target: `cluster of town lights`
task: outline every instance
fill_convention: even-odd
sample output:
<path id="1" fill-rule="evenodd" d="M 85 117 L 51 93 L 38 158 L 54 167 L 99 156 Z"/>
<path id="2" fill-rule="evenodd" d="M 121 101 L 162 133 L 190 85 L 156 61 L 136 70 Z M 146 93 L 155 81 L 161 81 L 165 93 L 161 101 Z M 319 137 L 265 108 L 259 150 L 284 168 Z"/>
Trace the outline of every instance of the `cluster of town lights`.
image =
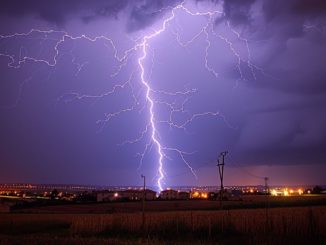
<path id="1" fill-rule="evenodd" d="M 301 195 L 303 194 L 303 190 L 301 189 L 297 189 L 297 190 L 285 188 L 283 189 L 271 189 L 270 192 L 272 196 L 286 196 L 297 195 Z"/>
<path id="2" fill-rule="evenodd" d="M 200 192 L 196 191 L 191 194 L 192 198 L 198 198 L 207 199 L 208 198 L 208 194 L 205 192 Z"/>

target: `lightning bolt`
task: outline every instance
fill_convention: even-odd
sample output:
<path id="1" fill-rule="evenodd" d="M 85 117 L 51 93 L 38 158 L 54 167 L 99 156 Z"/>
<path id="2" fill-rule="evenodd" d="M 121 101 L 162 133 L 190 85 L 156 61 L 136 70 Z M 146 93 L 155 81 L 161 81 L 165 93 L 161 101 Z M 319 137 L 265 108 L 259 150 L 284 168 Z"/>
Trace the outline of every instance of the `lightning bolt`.
<path id="1" fill-rule="evenodd" d="M 252 63 L 248 39 L 243 38 L 227 21 L 227 28 L 236 37 L 237 41 L 244 43 L 247 51 L 247 57 L 242 57 L 234 46 L 232 41 L 215 31 L 214 20 L 220 16 L 224 16 L 223 12 L 218 10 L 199 12 L 193 11 L 185 6 L 185 1 L 175 6 L 162 9 L 157 12 L 169 11 L 164 17 L 159 28 L 135 40 L 132 47 L 126 50 L 120 55 L 113 39 L 103 36 L 90 37 L 86 35 L 74 36 L 64 31 L 32 29 L 25 33 L 16 33 L 8 35 L 0 35 L 0 41 L 23 39 L 39 39 L 43 41 L 51 41 L 55 43 L 53 47 L 54 55 L 50 60 L 24 55 L 20 52 L 19 57 L 9 52 L 0 52 L 0 56 L 8 59 L 7 67 L 13 69 L 18 69 L 28 62 L 40 63 L 54 69 L 59 61 L 61 45 L 68 40 L 76 42 L 82 40 L 95 44 L 99 43 L 113 51 L 113 57 L 118 66 L 109 78 L 115 79 L 128 63 L 133 55 L 137 55 L 137 69 L 131 72 L 126 81 L 116 81 L 111 89 L 101 94 L 84 94 L 77 92 L 66 93 L 59 97 L 57 102 L 72 103 L 70 102 L 87 99 L 96 102 L 119 91 L 128 89 L 134 102 L 129 106 L 113 112 L 105 113 L 104 119 L 97 120 L 100 133 L 112 119 L 126 113 L 136 110 L 142 113 L 146 108 L 149 116 L 146 125 L 137 138 L 123 141 L 120 145 L 133 144 L 140 142 L 148 136 L 149 140 L 145 144 L 144 151 L 137 154 L 140 158 L 139 170 L 142 166 L 145 155 L 154 147 L 158 157 L 157 178 L 156 183 L 160 192 L 164 189 L 164 180 L 166 176 L 164 168 L 164 159 L 170 159 L 169 152 L 176 154 L 197 179 L 196 171 L 186 157 L 196 152 L 189 152 L 163 144 L 158 128 L 158 124 L 166 124 L 171 128 L 182 130 L 188 133 L 187 128 L 189 124 L 201 117 L 215 117 L 223 120 L 229 128 L 236 129 L 220 111 L 207 111 L 194 113 L 187 109 L 187 103 L 197 91 L 197 89 L 185 87 L 183 91 L 172 92 L 163 90 L 156 90 L 152 88 L 150 78 L 152 71 L 148 71 L 144 63 L 150 54 L 150 44 L 153 39 L 157 38 L 163 33 L 169 30 L 169 26 L 176 18 L 179 11 L 195 18 L 206 18 L 206 22 L 199 31 L 191 39 L 184 41 L 178 31 L 170 30 L 175 37 L 176 42 L 183 48 L 187 48 L 203 35 L 205 41 L 204 64 L 205 69 L 217 79 L 221 78 L 218 72 L 209 61 L 210 48 L 213 41 L 212 36 L 223 41 L 236 59 L 236 69 L 240 76 L 240 80 L 245 80 L 241 65 L 246 64 L 255 80 L 257 71 L 263 73 L 263 69 Z M 157 119 L 157 105 L 166 106 L 170 112 L 168 119 L 164 120 Z M 88 62 L 78 62 L 71 51 L 72 62 L 76 67 L 75 77 L 87 66 Z M 21 100 L 20 98 L 24 85 L 33 78 L 29 77 L 21 83 L 17 100 L 13 106 L 17 106 Z M 187 115 L 187 119 L 182 122 L 175 122 L 174 117 L 178 113 Z M 152 50 L 152 68 L 154 64 L 154 50 Z M 140 87 L 137 94 L 135 86 L 138 82 Z M 139 71 L 139 79 L 135 78 L 135 73 Z M 175 98 L 174 102 L 168 101 L 167 98 Z M 182 102 L 176 102 L 177 98 L 181 98 Z M 145 101 L 140 109 L 141 101 Z"/>
<path id="2" fill-rule="evenodd" d="M 146 90 L 146 100 L 150 103 L 149 108 L 150 118 L 149 120 L 151 128 L 151 138 L 157 149 L 158 157 L 159 155 L 158 164 L 158 174 L 157 185 L 160 191 L 163 191 L 162 182 L 164 178 L 163 161 L 165 155 L 163 151 L 164 149 L 166 150 L 175 151 L 179 154 L 183 161 L 188 167 L 191 171 L 194 176 L 196 176 L 195 172 L 188 162 L 184 159 L 184 154 L 188 154 L 175 148 L 162 147 L 162 145 L 159 140 L 156 126 L 155 122 L 154 105 L 154 100 L 151 95 L 152 90 L 149 83 L 145 80 L 145 69 L 143 63 L 144 60 L 147 56 L 147 52 L 148 42 L 152 39 L 158 36 L 165 31 L 169 22 L 175 18 L 175 11 L 178 9 L 183 9 L 187 13 L 193 16 L 207 16 L 205 15 L 211 16 L 218 12 L 209 12 L 203 13 L 197 12 L 193 13 L 188 9 L 184 7 L 184 2 L 172 9 L 171 15 L 164 20 L 161 28 L 153 33 L 149 35 L 145 35 L 142 42 L 139 45 L 142 51 L 142 56 L 138 59 L 138 63 L 141 71 L 141 81 L 144 86 Z M 191 121 L 197 116 L 200 116 L 200 114 L 195 115 L 184 124 L 178 127 L 183 129 L 185 125 Z M 206 65 L 207 68 L 207 62 Z"/>

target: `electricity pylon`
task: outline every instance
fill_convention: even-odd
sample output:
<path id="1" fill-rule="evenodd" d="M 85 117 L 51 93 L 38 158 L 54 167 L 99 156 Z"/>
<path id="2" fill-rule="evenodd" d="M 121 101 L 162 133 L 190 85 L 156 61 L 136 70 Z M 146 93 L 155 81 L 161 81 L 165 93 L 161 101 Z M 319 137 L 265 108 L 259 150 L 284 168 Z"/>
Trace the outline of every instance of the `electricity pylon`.
<path id="1" fill-rule="evenodd" d="M 220 181 L 220 206 L 222 209 L 222 202 L 224 190 L 223 180 L 224 176 L 224 170 L 225 160 L 225 156 L 229 153 L 226 151 L 222 152 L 221 152 L 217 160 L 217 164 L 219 173 Z"/>

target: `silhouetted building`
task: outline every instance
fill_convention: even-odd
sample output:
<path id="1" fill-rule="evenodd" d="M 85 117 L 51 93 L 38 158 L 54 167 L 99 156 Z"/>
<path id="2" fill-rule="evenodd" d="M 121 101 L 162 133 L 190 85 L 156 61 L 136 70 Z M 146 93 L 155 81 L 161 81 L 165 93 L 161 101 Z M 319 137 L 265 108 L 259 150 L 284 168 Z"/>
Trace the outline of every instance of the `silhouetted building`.
<path id="1" fill-rule="evenodd" d="M 132 200 L 130 201 L 137 200 L 142 200 L 143 198 L 144 193 L 143 190 L 135 189 L 130 189 L 119 192 L 119 193 L 123 199 L 128 200 Z M 155 200 L 156 198 L 156 192 L 149 189 L 146 189 L 145 192 L 145 200 Z"/>
<path id="2" fill-rule="evenodd" d="M 120 198 L 121 198 L 118 192 L 108 191 L 99 191 L 101 192 L 97 192 L 97 202 L 106 202 L 118 200 Z"/>
<path id="3" fill-rule="evenodd" d="M 167 189 L 162 191 L 161 190 L 160 197 L 161 199 L 166 200 L 174 200 L 178 198 L 178 191 L 171 189 Z"/>
<path id="4" fill-rule="evenodd" d="M 148 189 L 146 189 L 145 192 L 145 200 L 155 200 L 157 197 L 157 193 L 155 191 Z"/>
<path id="5" fill-rule="evenodd" d="M 178 191 L 177 195 L 177 199 L 180 200 L 188 200 L 190 197 L 190 193 L 189 192 L 179 191 Z"/>

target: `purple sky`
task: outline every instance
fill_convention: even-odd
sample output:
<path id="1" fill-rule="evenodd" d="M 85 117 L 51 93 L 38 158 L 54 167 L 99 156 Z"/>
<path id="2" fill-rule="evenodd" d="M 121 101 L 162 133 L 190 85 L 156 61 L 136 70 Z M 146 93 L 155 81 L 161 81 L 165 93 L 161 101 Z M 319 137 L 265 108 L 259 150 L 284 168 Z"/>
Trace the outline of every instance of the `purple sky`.
<path id="1" fill-rule="evenodd" d="M 324 0 L 257 0 L 195 1 L 191 0 L 184 3 L 184 8 L 173 9 L 174 17 L 167 23 L 165 31 L 146 42 L 147 57 L 142 61 L 145 80 L 151 88 L 150 97 L 154 102 L 153 112 L 157 138 L 163 149 L 164 187 L 175 185 L 217 185 L 216 160 L 219 152 L 227 150 L 225 180 L 227 185 L 264 184 L 262 177 L 269 176 L 271 184 L 299 185 L 304 184 L 325 184 L 326 160 L 326 4 Z M 144 37 L 163 27 L 163 20 L 171 17 L 172 9 L 182 2 L 175 0 L 134 1 L 130 0 L 90 1 L 5 0 L 1 2 L 0 13 L 0 168 L 0 182 L 69 183 L 112 185 L 141 185 L 140 173 L 146 175 L 150 186 L 157 187 L 159 160 L 157 145 L 151 140 L 150 104 L 146 97 L 146 89 L 141 82 L 141 70 L 137 60 L 144 54 L 141 48 L 131 49 L 142 43 Z M 46 33 L 38 31 L 29 32 L 32 28 L 44 31 L 55 30 L 59 32 Z M 92 38 L 103 36 L 96 41 L 87 40 L 82 35 Z M 217 13 L 210 15 L 193 15 L 209 11 Z M 114 42 L 114 48 L 104 36 Z M 10 36 L 16 33 L 29 34 Z M 129 58 L 121 60 L 125 54 Z"/>

